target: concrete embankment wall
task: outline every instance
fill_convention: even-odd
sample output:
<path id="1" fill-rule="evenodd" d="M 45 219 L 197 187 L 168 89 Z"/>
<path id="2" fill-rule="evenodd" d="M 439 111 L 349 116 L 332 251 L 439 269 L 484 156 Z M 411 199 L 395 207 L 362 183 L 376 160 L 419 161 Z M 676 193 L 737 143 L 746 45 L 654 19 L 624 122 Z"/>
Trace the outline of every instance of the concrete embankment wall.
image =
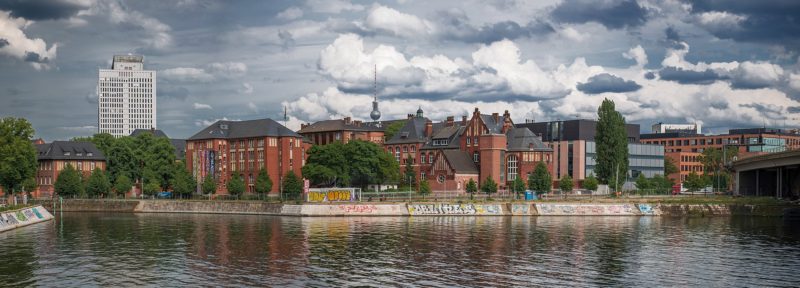
<path id="1" fill-rule="evenodd" d="M 53 219 L 53 215 L 41 206 L 36 206 L 17 210 L 9 211 L 0 213 L 0 232 L 2 232 L 29 225 L 50 220 Z"/>
<path id="2" fill-rule="evenodd" d="M 392 203 L 381 204 L 375 203 L 354 203 L 350 202 L 300 205 L 275 203 L 240 201 L 184 201 L 162 200 L 64 200 L 63 211 L 78 211 L 158 213 L 199 213 L 244 214 L 298 216 L 423 216 L 432 215 L 523 216 L 690 216 L 724 216 L 739 215 L 762 216 L 782 216 L 787 206 L 744 205 L 696 204 L 596 203 L 559 203 L 555 202 L 501 203 Z M 52 209 L 52 202 L 43 203 L 43 207 Z"/>

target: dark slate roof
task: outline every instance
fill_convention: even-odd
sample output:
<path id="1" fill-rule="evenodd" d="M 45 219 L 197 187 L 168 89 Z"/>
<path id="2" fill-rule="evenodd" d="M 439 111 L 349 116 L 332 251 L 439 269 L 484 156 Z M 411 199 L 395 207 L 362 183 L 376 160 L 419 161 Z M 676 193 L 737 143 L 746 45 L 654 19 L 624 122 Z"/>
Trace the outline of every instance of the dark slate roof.
<path id="1" fill-rule="evenodd" d="M 309 125 L 297 132 L 301 134 L 306 133 L 320 132 L 337 131 L 384 131 L 385 127 L 379 122 L 361 122 L 358 124 L 354 121 L 350 121 L 350 123 L 346 123 L 344 119 L 337 119 L 335 120 L 325 120 L 316 122 Z"/>
<path id="2" fill-rule="evenodd" d="M 507 151 L 548 151 L 552 150 L 541 141 L 541 139 L 527 128 L 511 128 L 506 135 L 507 137 Z"/>
<path id="3" fill-rule="evenodd" d="M 103 154 L 92 142 L 74 141 L 54 141 L 51 143 L 36 145 L 38 160 L 106 160 Z M 64 155 L 68 153 L 70 155 Z"/>
<path id="4" fill-rule="evenodd" d="M 431 138 L 432 139 L 448 139 L 458 132 L 460 127 L 455 125 L 453 126 L 443 127 L 434 132 Z"/>
<path id="5" fill-rule="evenodd" d="M 491 134 L 501 134 L 502 129 L 504 121 L 505 121 L 504 117 L 501 115 L 498 116 L 498 120 L 496 122 L 492 114 L 491 115 L 481 114 L 480 116 L 487 129 L 488 129 Z"/>
<path id="6" fill-rule="evenodd" d="M 188 139 L 189 140 L 218 139 L 239 138 L 266 137 L 293 137 L 302 138 L 302 136 L 271 119 L 262 119 L 242 121 L 236 121 L 220 120 L 202 130 Z"/>
<path id="7" fill-rule="evenodd" d="M 154 129 L 135 129 L 131 134 L 130 136 L 135 137 L 144 133 L 151 133 L 154 137 L 158 137 L 169 138 L 162 130 Z"/>
<path id="8" fill-rule="evenodd" d="M 453 149 L 449 149 L 441 151 L 450 165 L 455 171 L 456 173 L 473 174 L 478 174 L 479 172 L 473 161 L 473 160 L 467 152 Z"/>
<path id="9" fill-rule="evenodd" d="M 432 139 L 448 139 L 448 144 L 444 146 L 434 146 L 433 141 L 427 142 L 424 146 L 420 148 L 421 150 L 440 149 L 456 149 L 460 148 L 460 137 L 464 132 L 466 128 L 465 126 L 455 125 L 456 126 L 443 127 L 437 131 L 433 132 L 434 136 L 433 135 Z"/>
<path id="10" fill-rule="evenodd" d="M 425 126 L 426 122 L 429 121 L 427 118 L 421 117 L 414 117 L 406 122 L 406 123 L 392 138 L 385 142 L 385 144 L 398 144 L 413 143 L 426 142 L 427 140 L 424 134 Z"/>

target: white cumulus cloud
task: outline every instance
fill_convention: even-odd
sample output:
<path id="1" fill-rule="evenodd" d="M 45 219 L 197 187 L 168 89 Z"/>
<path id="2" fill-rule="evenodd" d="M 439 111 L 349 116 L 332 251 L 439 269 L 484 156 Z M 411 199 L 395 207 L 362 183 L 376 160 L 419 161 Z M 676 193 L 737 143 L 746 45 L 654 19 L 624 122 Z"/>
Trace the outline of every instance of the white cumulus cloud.
<path id="1" fill-rule="evenodd" d="M 212 106 L 211 106 L 207 104 L 203 104 L 195 102 L 194 104 L 193 102 L 193 106 L 195 110 L 202 110 L 204 109 L 211 110 L 213 109 Z"/>
<path id="2" fill-rule="evenodd" d="M 29 38 L 23 31 L 31 22 L 22 18 L 16 18 L 11 16 L 9 12 L 0 11 L 0 55 L 6 55 L 27 62 L 37 70 L 48 69 L 51 67 L 51 63 L 56 57 L 58 44 L 51 44 L 49 48 L 44 40 L 40 38 Z"/>

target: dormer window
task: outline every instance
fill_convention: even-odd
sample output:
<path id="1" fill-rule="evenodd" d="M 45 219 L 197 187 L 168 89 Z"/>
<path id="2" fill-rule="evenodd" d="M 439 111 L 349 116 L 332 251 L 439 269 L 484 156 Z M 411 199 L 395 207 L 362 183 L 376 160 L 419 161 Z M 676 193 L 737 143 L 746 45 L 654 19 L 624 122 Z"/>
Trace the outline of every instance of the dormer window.
<path id="1" fill-rule="evenodd" d="M 79 152 L 78 153 L 77 151 L 76 156 L 83 156 L 83 153 Z"/>
<path id="2" fill-rule="evenodd" d="M 64 156 L 70 156 L 71 154 L 71 152 L 67 151 L 65 151 L 64 154 Z"/>
<path id="3" fill-rule="evenodd" d="M 448 140 L 446 139 L 434 139 L 433 142 L 433 146 L 444 146 L 448 145 Z"/>
<path id="4" fill-rule="evenodd" d="M 93 155 L 93 153 L 92 152 L 88 152 L 86 155 L 89 157 L 92 157 Z"/>
<path id="5" fill-rule="evenodd" d="M 406 138 L 410 135 L 409 134 L 408 132 L 401 132 L 400 136 L 402 137 L 400 138 Z"/>

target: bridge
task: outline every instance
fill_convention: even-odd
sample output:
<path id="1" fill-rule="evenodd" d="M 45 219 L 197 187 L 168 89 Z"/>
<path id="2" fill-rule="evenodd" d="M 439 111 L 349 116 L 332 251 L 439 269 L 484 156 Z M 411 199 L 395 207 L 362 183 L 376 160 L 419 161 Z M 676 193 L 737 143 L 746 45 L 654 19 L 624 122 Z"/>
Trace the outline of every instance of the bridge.
<path id="1" fill-rule="evenodd" d="M 800 198 L 800 150 L 787 150 L 789 151 L 779 152 L 755 156 L 737 160 L 732 163 L 732 168 L 734 172 L 734 195 L 753 196 L 770 196 L 780 198 Z"/>

